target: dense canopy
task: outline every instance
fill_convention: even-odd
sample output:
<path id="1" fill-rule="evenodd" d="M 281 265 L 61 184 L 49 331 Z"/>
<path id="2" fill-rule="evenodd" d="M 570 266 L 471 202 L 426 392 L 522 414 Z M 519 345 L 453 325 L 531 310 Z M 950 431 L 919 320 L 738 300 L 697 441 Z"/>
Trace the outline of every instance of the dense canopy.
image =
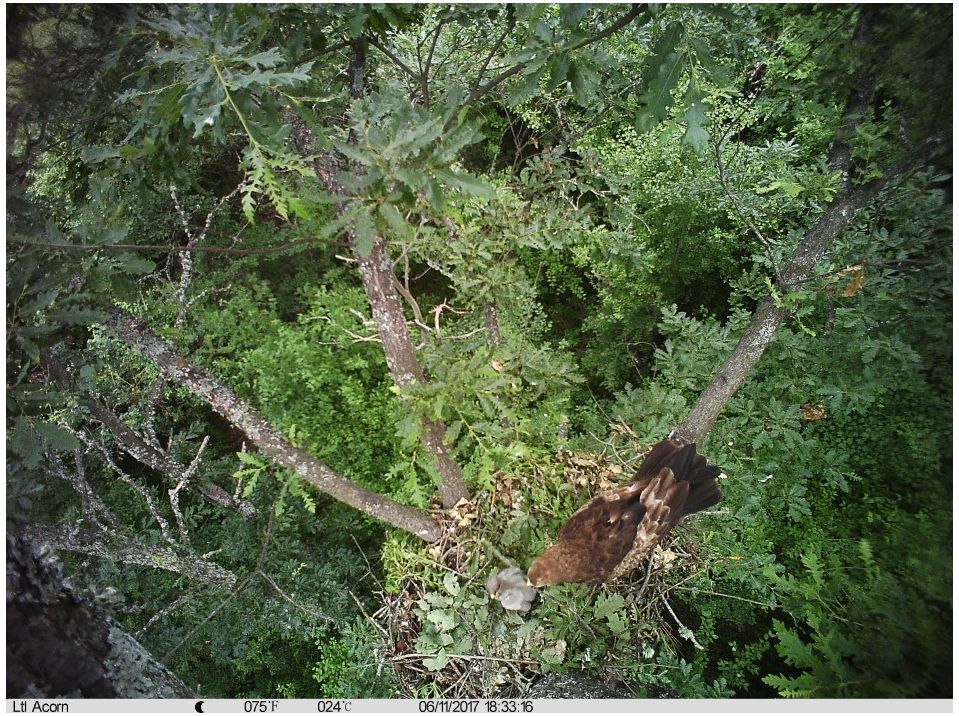
<path id="1" fill-rule="evenodd" d="M 10 5 L 7 10 L 7 527 L 20 541 L 56 554 L 70 583 L 196 693 L 208 697 L 518 697 L 546 673 L 579 670 L 634 697 L 952 697 L 951 256 L 952 7 L 948 5 L 235 4 L 231 5 Z M 626 483 L 651 446 L 667 438 L 691 445 L 719 468 L 723 500 L 677 525 L 646 560 L 601 584 L 516 585 L 522 608 L 505 609 L 484 586 L 500 570 L 527 569 L 581 505 Z"/>

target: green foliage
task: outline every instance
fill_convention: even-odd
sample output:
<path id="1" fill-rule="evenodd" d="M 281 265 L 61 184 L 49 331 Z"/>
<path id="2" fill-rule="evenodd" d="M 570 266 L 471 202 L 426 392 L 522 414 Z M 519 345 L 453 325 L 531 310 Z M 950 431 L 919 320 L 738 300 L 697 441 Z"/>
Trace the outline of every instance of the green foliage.
<path id="1" fill-rule="evenodd" d="M 805 571 L 798 577 L 769 574 L 786 607 L 800 620 L 800 628 L 790 628 L 778 619 L 774 621 L 778 652 L 797 676 L 769 675 L 763 680 L 784 696 L 814 698 L 886 697 L 900 698 L 933 693 L 950 694 L 948 646 L 941 637 L 941 623 L 952 608 L 944 603 L 929 604 L 921 595 L 883 570 L 875 560 L 870 543 L 863 538 L 856 546 L 847 542 L 832 546 L 835 551 L 825 556 L 811 549 L 801 557 Z"/>
<path id="2" fill-rule="evenodd" d="M 483 181 L 466 173 L 455 171 L 450 166 L 462 150 L 483 138 L 477 130 L 455 115 L 461 93 L 455 93 L 433 106 L 441 110 L 433 112 L 410 104 L 396 88 L 389 88 L 354 103 L 352 114 L 354 124 L 349 142 L 334 142 L 336 148 L 360 166 L 362 174 L 356 177 L 348 188 L 356 195 L 347 210 L 354 229 L 360 254 L 369 255 L 377 232 L 390 234 L 400 240 L 409 240 L 412 231 L 405 218 L 406 213 L 418 207 L 437 213 L 444 211 L 447 203 L 443 187 L 471 195 L 490 196 L 492 191 Z"/>
<path id="3" fill-rule="evenodd" d="M 313 678 L 321 685 L 320 697 L 341 698 L 393 698 L 396 692 L 391 667 L 384 660 L 382 654 L 383 645 L 379 635 L 363 620 L 358 619 L 345 626 L 338 637 L 318 639 L 317 643 L 322 657 L 313 667 Z"/>
<path id="4" fill-rule="evenodd" d="M 874 180 L 915 142 L 947 126 L 951 102 L 950 7 L 913 5 L 877 8 L 869 52 L 850 40 L 861 9 L 848 6 L 392 5 L 144 6 L 126 18 L 92 7 L 12 10 L 7 277 L 8 516 L 91 532 L 106 509 L 117 518 L 114 541 L 211 561 L 238 576 L 234 593 L 178 573 L 67 556 L 70 577 L 96 594 L 114 593 L 114 616 L 185 680 L 210 696 L 316 698 L 519 694 L 528 678 L 575 668 L 615 674 L 639 696 L 949 697 L 951 606 L 951 166 L 942 159 L 892 185 L 838 237 L 810 280 L 784 291 L 779 277 L 797 244 L 840 191 L 842 178 L 826 158 L 836 138 L 849 143 L 854 185 Z M 650 566 L 614 585 L 549 587 L 526 615 L 506 612 L 484 589 L 485 578 L 508 562 L 525 568 L 588 496 L 624 480 L 636 455 L 680 422 L 736 344 L 757 305 L 768 298 L 786 321 L 699 448 L 724 470 L 722 504 L 678 527 Z M 428 512 L 444 523 L 444 539 L 429 547 L 331 499 L 251 450 L 246 436 L 120 341 L 102 324 L 116 305 L 134 313 L 187 358 L 215 374 L 296 446 L 360 485 Z M 357 267 L 382 237 L 426 382 L 395 387 Z M 174 477 L 140 462 L 83 405 L 90 394 L 184 466 L 210 438 L 174 515 Z M 445 513 L 436 508 L 437 469 L 423 444 L 424 418 L 445 423 L 447 444 L 473 494 Z M 877 78 L 875 99 L 853 133 L 840 128 L 848 92 L 863 83 L 865 62 Z M 249 501 L 257 514 L 243 517 L 200 498 L 201 483 Z M 43 372 L 47 355 L 67 364 L 76 384 L 62 391 Z M 163 534 L 181 519 L 189 542 Z M 186 260 L 184 242 L 204 236 Z"/>

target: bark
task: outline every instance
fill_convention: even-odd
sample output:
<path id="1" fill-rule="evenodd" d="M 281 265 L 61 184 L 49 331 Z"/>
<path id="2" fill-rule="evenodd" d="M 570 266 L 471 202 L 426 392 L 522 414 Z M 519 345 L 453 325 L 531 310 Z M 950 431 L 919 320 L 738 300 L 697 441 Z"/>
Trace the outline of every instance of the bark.
<path id="1" fill-rule="evenodd" d="M 852 159 L 851 140 L 859 123 L 864 119 L 872 99 L 875 85 L 875 68 L 868 62 L 854 80 L 842 119 L 829 153 L 829 166 L 843 174 L 843 188 L 797 246 L 776 284 L 777 294 L 786 293 L 812 278 L 816 264 L 826 253 L 834 240 L 849 224 L 858 212 L 870 204 L 884 187 L 919 165 L 951 142 L 951 131 L 932 135 L 893 164 L 881 177 L 866 184 L 855 186 L 851 184 L 849 172 Z M 773 297 L 768 297 L 760 303 L 739 342 L 700 397 L 684 421 L 673 429 L 670 436 L 688 442 L 701 442 L 712 427 L 722 409 L 743 383 L 770 343 L 777 329 L 787 317 L 787 310 Z M 875 10 L 865 5 L 859 15 L 853 38 L 860 55 L 868 53 Z"/>
<path id="2" fill-rule="evenodd" d="M 488 301 L 483 304 L 484 315 L 487 331 L 487 342 L 490 347 L 498 347 L 501 341 L 501 337 L 496 308 L 492 301 Z"/>
<path id="3" fill-rule="evenodd" d="M 398 283 L 393 270 L 384 236 L 376 236 L 371 253 L 365 255 L 357 250 L 355 232 L 351 230 L 348 234 L 390 373 L 396 386 L 403 388 L 413 383 L 422 384 L 427 382 L 410 338 L 401 299 L 396 287 Z M 461 469 L 451 455 L 445 441 L 447 428 L 444 422 L 420 416 L 420 421 L 423 427 L 422 443 L 433 459 L 433 463 L 440 477 L 438 491 L 443 505 L 448 508 L 471 496 L 462 478 Z M 315 174 L 330 193 L 339 196 L 347 195 L 336 176 L 337 169 L 343 162 L 327 152 L 317 153 L 308 127 L 301 121 L 293 120 L 293 141 L 299 152 L 320 156 L 314 163 Z M 352 97 L 361 99 L 366 93 L 365 48 L 363 41 L 356 41 L 353 46 L 348 69 L 348 80 Z M 336 206 L 338 214 L 346 210 L 346 204 L 342 202 Z"/>
<path id="4" fill-rule="evenodd" d="M 6 596 L 7 624 L 7 698 L 55 698 L 59 697 L 110 698 L 188 698 L 195 696 L 179 679 L 149 654 L 140 644 L 94 604 L 78 596 L 64 580 L 58 568 L 39 554 L 32 544 L 21 536 L 8 535 Z"/>
<path id="5" fill-rule="evenodd" d="M 363 283 L 394 383 L 401 389 L 411 383 L 425 383 L 426 379 L 418 360 L 407 327 L 406 320 L 384 237 L 377 235 L 371 253 L 367 257 L 356 249 L 355 235 L 350 236 Z M 447 428 L 444 422 L 419 416 L 424 432 L 421 442 L 433 458 L 434 465 L 440 476 L 438 491 L 443 505 L 448 508 L 470 496 L 459 466 L 451 456 L 445 442 Z M 353 47 L 348 72 L 352 98 L 362 98 L 366 93 L 365 43 L 357 40 Z"/>
<path id="6" fill-rule="evenodd" d="M 89 409 L 94 418 L 110 431 L 121 448 L 139 462 L 171 478 L 176 484 L 186 475 L 188 468 L 161 450 L 150 444 L 108 407 L 88 394 L 79 395 L 82 404 Z M 246 500 L 235 498 L 222 488 L 213 483 L 201 483 L 196 487 L 209 502 L 237 512 L 247 519 L 256 516 L 256 508 Z M 54 382 L 62 388 L 68 390 L 72 389 L 71 377 L 65 367 L 54 359 L 45 358 L 43 362 Z"/>
<path id="7" fill-rule="evenodd" d="M 424 384 L 426 379 L 415 353 L 415 349 L 410 338 L 400 297 L 395 287 L 395 279 L 384 239 L 378 236 L 368 257 L 355 252 L 364 286 L 391 375 L 396 386 L 403 388 L 412 383 Z M 434 465 L 442 478 L 438 488 L 443 505 L 450 508 L 461 499 L 469 499 L 469 493 L 463 481 L 459 466 L 452 458 L 445 443 L 446 427 L 444 421 L 430 420 L 421 415 L 420 420 L 424 430 L 422 442 L 433 458 Z"/>
<path id="8" fill-rule="evenodd" d="M 216 588 L 232 588 L 237 580 L 236 575 L 214 563 L 196 555 L 183 555 L 166 546 L 141 546 L 121 533 L 112 536 L 104 531 L 89 529 L 73 529 L 60 525 L 32 523 L 21 527 L 22 534 L 36 544 L 86 555 L 114 563 L 118 562 L 143 567 L 164 569 L 207 584 Z"/>
<path id="9" fill-rule="evenodd" d="M 225 385 L 205 370 L 189 363 L 170 346 L 153 334 L 137 319 L 117 310 L 106 323 L 122 340 L 157 365 L 166 376 L 204 401 L 246 435 L 254 446 L 276 464 L 289 469 L 324 493 L 386 523 L 407 531 L 427 541 L 436 541 L 442 534 L 441 527 L 422 512 L 373 492 L 340 475 L 313 457 L 289 444 L 280 431 L 265 420 Z"/>

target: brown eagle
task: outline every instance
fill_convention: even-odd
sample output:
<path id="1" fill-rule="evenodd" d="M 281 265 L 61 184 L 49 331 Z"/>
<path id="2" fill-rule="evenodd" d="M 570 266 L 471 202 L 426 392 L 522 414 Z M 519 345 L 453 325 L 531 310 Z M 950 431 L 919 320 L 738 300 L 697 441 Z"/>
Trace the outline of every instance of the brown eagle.
<path id="1" fill-rule="evenodd" d="M 601 583 L 629 572 L 648 556 L 668 531 L 685 516 L 712 506 L 720 501 L 721 493 L 716 483 L 721 469 L 708 463 L 697 451 L 695 444 L 684 445 L 672 440 L 663 440 L 650 450 L 629 484 L 595 497 L 574 513 L 559 533 L 556 543 L 533 561 L 529 571 L 529 585 L 536 587 L 567 582 Z"/>

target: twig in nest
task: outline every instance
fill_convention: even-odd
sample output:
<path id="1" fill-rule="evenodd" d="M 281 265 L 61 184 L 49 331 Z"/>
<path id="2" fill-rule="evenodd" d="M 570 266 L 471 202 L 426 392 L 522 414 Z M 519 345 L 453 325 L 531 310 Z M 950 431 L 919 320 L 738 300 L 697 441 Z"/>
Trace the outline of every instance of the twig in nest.
<path id="1" fill-rule="evenodd" d="M 664 594 L 660 594 L 660 599 L 676 622 L 680 636 L 688 640 L 699 650 L 703 650 L 704 648 L 697 640 L 694 633 L 682 623 L 669 604 Z"/>

